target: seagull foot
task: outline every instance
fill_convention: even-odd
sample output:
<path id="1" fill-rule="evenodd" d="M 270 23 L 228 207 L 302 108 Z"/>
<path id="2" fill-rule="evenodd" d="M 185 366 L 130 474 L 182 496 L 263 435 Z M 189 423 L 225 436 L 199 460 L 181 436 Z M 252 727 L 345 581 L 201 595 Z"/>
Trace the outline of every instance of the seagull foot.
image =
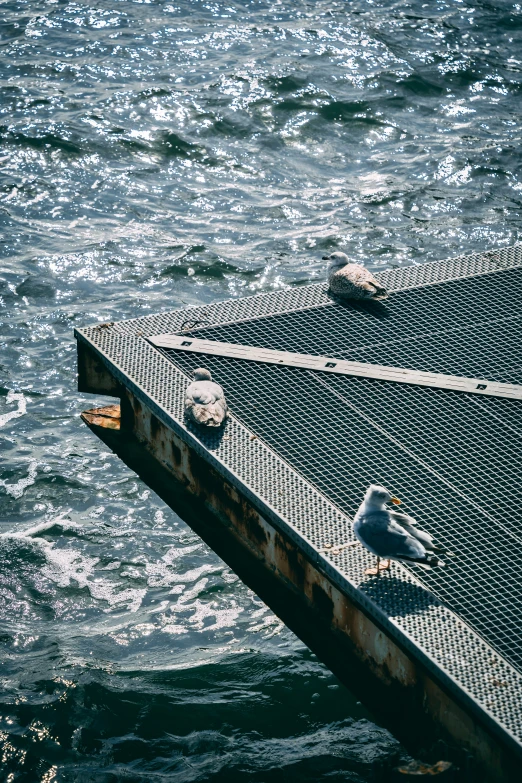
<path id="1" fill-rule="evenodd" d="M 390 569 L 391 561 L 389 560 L 381 560 L 376 567 L 371 567 L 365 570 L 365 574 L 374 576 L 377 575 L 382 571 L 388 570 Z"/>

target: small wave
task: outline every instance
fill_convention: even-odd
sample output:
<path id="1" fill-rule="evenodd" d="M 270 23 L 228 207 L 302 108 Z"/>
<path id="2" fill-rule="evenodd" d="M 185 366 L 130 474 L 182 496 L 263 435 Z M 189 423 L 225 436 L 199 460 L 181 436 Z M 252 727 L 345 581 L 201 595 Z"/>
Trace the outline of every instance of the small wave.
<path id="1" fill-rule="evenodd" d="M 187 141 L 174 132 L 163 132 L 154 146 L 167 158 L 178 158 L 178 159 L 195 161 L 209 165 L 215 165 L 217 162 L 215 158 L 209 154 L 206 148 L 200 145 L 193 143 Z"/>
<path id="2" fill-rule="evenodd" d="M 398 82 L 399 86 L 414 94 L 428 97 L 435 96 L 439 96 L 445 94 L 445 88 L 440 85 L 426 79 L 418 74 L 414 73 L 409 75 L 404 79 Z"/>
<path id="3" fill-rule="evenodd" d="M 375 769 L 376 760 L 381 765 L 381 771 L 388 770 L 400 759 L 409 758 L 404 752 L 397 740 L 386 730 L 377 726 L 366 719 L 355 721 L 349 719 L 318 727 L 315 731 L 309 731 L 304 738 L 300 733 L 296 736 L 268 738 L 244 737 L 239 748 L 235 752 L 241 759 L 241 763 L 252 775 L 261 772 L 265 774 L 270 770 L 279 769 L 298 774 L 294 779 L 311 781 L 323 776 L 331 775 L 340 780 L 339 772 L 353 780 L 362 780 L 359 776 L 352 778 L 351 774 Z M 231 766 L 230 762 L 238 761 L 227 758 L 224 769 Z"/>
<path id="4" fill-rule="evenodd" d="M 25 396 L 21 393 L 17 393 L 12 390 L 9 390 L 6 399 L 6 404 L 10 405 L 17 401 L 18 407 L 17 409 L 4 414 L 0 415 L 0 427 L 4 426 L 13 419 L 23 416 L 26 412 L 27 402 Z"/>
<path id="5" fill-rule="evenodd" d="M 163 88 L 156 87 L 158 88 L 148 88 L 137 93 L 137 94 L 133 100 L 133 103 L 137 104 L 138 103 L 155 98 L 166 97 L 170 96 L 172 94 L 170 90 Z"/>
<path id="6" fill-rule="evenodd" d="M 188 142 L 173 132 L 169 132 L 162 135 L 160 143 L 163 150 L 166 155 L 183 159 L 187 159 L 197 157 L 202 153 L 198 145 Z"/>
<path id="7" fill-rule="evenodd" d="M 318 107 L 309 101 L 299 97 L 288 97 L 283 100 L 276 102 L 273 107 L 275 111 L 282 112 L 318 111 Z"/>
<path id="8" fill-rule="evenodd" d="M 16 293 L 20 296 L 24 296 L 34 298 L 54 298 L 56 294 L 55 288 L 49 283 L 34 276 L 29 276 L 20 284 L 16 287 Z"/>
<path id="9" fill-rule="evenodd" d="M 66 509 L 52 519 L 43 521 L 23 530 L 0 533 L 0 545 L 5 559 L 14 566 L 21 562 L 25 566 L 38 566 L 38 579 L 44 578 L 55 584 L 59 588 L 68 588 L 76 586 L 79 590 L 87 590 L 94 601 L 102 601 L 111 609 L 124 610 L 134 613 L 139 610 L 146 592 L 146 588 L 129 588 L 120 580 L 101 578 L 96 574 L 100 561 L 99 557 L 86 555 L 74 547 L 63 548 L 55 546 L 56 542 L 47 540 L 41 536 L 72 533 L 78 535 L 84 527 L 66 518 L 71 509 Z"/>
<path id="10" fill-rule="evenodd" d="M 293 75 L 288 75 L 276 77 L 272 76 L 265 79 L 265 84 L 272 89 L 275 93 L 283 94 L 300 90 L 306 85 L 306 80 L 302 77 L 292 74 Z"/>
<path id="11" fill-rule="evenodd" d="M 138 153 L 156 153 L 167 159 L 173 158 L 210 165 L 216 165 L 218 161 L 210 155 L 206 148 L 199 144 L 185 140 L 183 137 L 172 131 L 161 131 L 151 143 L 144 139 L 124 137 L 117 140 L 120 145 Z M 120 128 L 114 128 L 111 133 L 118 136 L 124 130 Z"/>
<path id="12" fill-rule="evenodd" d="M 4 487 L 7 494 L 16 499 L 21 498 L 26 488 L 35 483 L 37 472 L 38 461 L 34 460 L 29 463 L 28 475 L 14 484 L 8 484 L 6 480 L 0 479 L 0 486 Z"/>
<path id="13" fill-rule="evenodd" d="M 237 274 L 243 274 L 243 270 L 241 270 L 236 266 L 223 261 L 217 261 L 210 264 L 196 263 L 192 262 L 191 266 L 176 264 L 170 265 L 163 270 L 160 274 L 161 277 L 175 278 L 185 276 L 191 276 L 195 274 L 204 277 L 218 279 L 224 279 L 226 275 Z"/>
<path id="14" fill-rule="evenodd" d="M 212 125 L 212 133 L 228 138 L 235 138 L 242 139 L 250 137 L 254 131 L 251 121 L 246 118 L 234 119 L 234 120 L 228 117 L 224 117 L 214 121 Z"/>
<path id="15" fill-rule="evenodd" d="M 346 101 L 332 101 L 320 107 L 319 112 L 323 119 L 330 121 L 341 122 L 357 122 L 369 125 L 383 125 L 384 123 L 369 114 L 371 110 L 369 104 L 363 101 L 348 102 Z"/>
<path id="16" fill-rule="evenodd" d="M 69 154 L 80 155 L 82 151 L 79 145 L 69 140 L 50 132 L 46 133 L 41 136 L 35 136 L 27 135 L 21 132 L 16 132 L 8 131 L 4 125 L 0 130 L 0 139 L 2 139 L 7 143 L 27 147 L 38 150 L 44 150 L 55 149 Z"/>
<path id="17" fill-rule="evenodd" d="M 0 534 L 0 545 L 4 564 L 9 564 L 6 570 L 13 569 L 19 575 L 23 570 L 33 574 L 36 568 L 38 572 L 49 563 L 48 553 L 52 550 L 55 543 L 39 536 L 58 532 L 62 532 L 78 525 L 63 518 L 70 512 L 69 508 L 51 519 L 41 522 L 23 530 L 9 531 Z"/>
<path id="18" fill-rule="evenodd" d="M 71 509 L 67 509 L 52 519 L 38 523 L 29 528 L 20 531 L 12 532 L 7 532 L 0 534 L 0 538 L 5 539 L 38 539 L 39 536 L 45 533 L 58 532 L 62 532 L 79 529 L 81 526 L 65 518 L 69 513 Z M 41 543 L 49 544 L 45 540 Z"/>

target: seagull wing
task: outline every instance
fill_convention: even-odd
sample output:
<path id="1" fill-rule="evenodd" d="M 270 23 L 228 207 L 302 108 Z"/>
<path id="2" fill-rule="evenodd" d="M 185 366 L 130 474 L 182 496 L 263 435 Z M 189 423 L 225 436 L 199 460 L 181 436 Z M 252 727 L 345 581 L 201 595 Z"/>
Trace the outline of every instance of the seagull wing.
<path id="1" fill-rule="evenodd" d="M 188 386 L 186 393 L 186 399 L 191 401 L 197 404 L 204 405 L 210 404 L 224 399 L 223 389 L 217 384 L 211 381 L 196 381 Z"/>
<path id="2" fill-rule="evenodd" d="M 382 515 L 370 515 L 365 519 L 363 515 L 354 526 L 354 531 L 357 537 L 366 548 L 376 555 L 385 558 L 399 559 L 403 557 L 410 559 L 425 559 L 426 551 L 421 542 L 411 535 L 402 527 L 391 519 L 383 523 Z"/>
<path id="3" fill-rule="evenodd" d="M 403 512 L 399 512 L 392 510 L 388 510 L 388 514 L 392 520 L 403 526 L 409 525 L 414 527 L 416 524 L 415 519 L 409 515 Z"/>
<path id="4" fill-rule="evenodd" d="M 387 289 L 380 285 L 376 279 L 372 274 L 372 279 L 368 283 L 375 295 L 375 298 L 387 298 L 388 294 Z"/>
<path id="5" fill-rule="evenodd" d="M 210 404 L 214 401 L 214 397 L 211 393 L 206 390 L 198 390 L 192 394 L 191 398 L 194 403 L 202 405 L 206 405 Z"/>
<path id="6" fill-rule="evenodd" d="M 389 511 L 389 514 L 393 521 L 400 525 L 408 533 L 422 543 L 425 548 L 429 551 L 433 551 L 438 548 L 434 544 L 433 538 L 431 534 L 416 527 L 416 522 L 411 516 L 399 512 Z"/>
<path id="7" fill-rule="evenodd" d="M 354 276 L 360 286 L 369 292 L 375 297 L 380 297 L 385 298 L 387 295 L 387 290 L 384 288 L 370 271 L 364 267 L 359 266 L 358 271 Z"/>

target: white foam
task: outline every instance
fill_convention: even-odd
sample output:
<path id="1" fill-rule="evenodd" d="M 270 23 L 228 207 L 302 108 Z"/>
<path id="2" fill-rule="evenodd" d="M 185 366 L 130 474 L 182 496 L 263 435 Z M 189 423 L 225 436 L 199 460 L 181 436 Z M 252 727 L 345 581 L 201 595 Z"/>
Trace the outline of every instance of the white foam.
<path id="1" fill-rule="evenodd" d="M 21 498 L 26 488 L 35 483 L 37 472 L 37 466 L 38 464 L 36 460 L 32 460 L 29 464 L 28 475 L 14 484 L 9 484 L 4 480 L 0 480 L 0 486 L 3 486 L 8 494 L 17 499 Z"/>
<path id="2" fill-rule="evenodd" d="M 100 568 L 100 557 L 86 555 L 76 547 L 72 546 L 63 547 L 57 546 L 55 541 L 50 541 L 40 537 L 47 533 L 69 530 L 84 530 L 83 526 L 66 518 L 72 509 L 65 509 L 51 519 L 47 519 L 22 530 L 0 534 L 0 539 L 4 545 L 16 546 L 21 544 L 34 546 L 43 553 L 45 560 L 40 569 L 41 576 L 53 582 L 59 588 L 65 588 L 76 585 L 81 589 L 86 589 L 94 601 L 105 603 L 104 612 L 119 611 L 126 610 L 134 614 L 139 610 L 147 591 L 146 588 L 128 588 L 120 579 L 106 578 L 97 572 L 108 571 L 109 567 Z M 112 573 L 121 565 L 118 562 L 109 566 Z"/>
<path id="3" fill-rule="evenodd" d="M 145 571 L 147 578 L 147 583 L 149 587 L 169 587 L 176 584 L 183 583 L 185 584 L 194 582 L 206 574 L 214 573 L 218 573 L 221 567 L 214 564 L 203 564 L 199 567 L 180 573 L 175 572 L 169 562 L 162 562 L 146 563 Z"/>
<path id="4" fill-rule="evenodd" d="M 20 417 L 26 413 L 26 409 L 27 403 L 26 399 L 22 393 L 16 393 L 12 390 L 9 390 L 7 395 L 6 402 L 7 406 L 17 401 L 18 405 L 18 409 L 7 413 L 0 415 L 0 427 L 4 426 L 12 419 Z"/>
<path id="5" fill-rule="evenodd" d="M 76 528 L 81 527 L 70 521 L 65 521 L 64 517 L 69 513 L 70 509 L 67 509 L 52 519 L 36 524 L 29 528 L 19 531 L 14 532 L 8 531 L 0 534 L 0 539 L 12 539 L 32 541 L 36 539 L 36 543 L 50 547 L 54 544 L 44 539 L 38 539 L 39 535 L 48 531 L 56 527 L 60 527 L 61 529 Z"/>
<path id="6" fill-rule="evenodd" d="M 42 574 L 51 580 L 59 587 L 68 587 L 75 582 L 80 589 L 86 588 L 94 600 L 107 603 L 109 607 L 105 611 L 126 609 L 133 613 L 138 611 L 146 594 L 146 589 L 121 588 L 123 583 L 101 578 L 95 574 L 100 558 L 86 556 L 74 548 L 61 549 L 51 548 L 45 552 L 47 563 L 42 569 Z"/>
<path id="7" fill-rule="evenodd" d="M 51 580 L 60 587 L 66 587 L 70 586 L 72 581 L 76 582 L 79 588 L 84 588 L 89 586 L 89 578 L 93 575 L 95 567 L 100 559 L 96 557 L 85 557 L 77 550 L 73 548 L 69 549 L 58 549 L 54 548 L 47 553 L 47 563 L 42 569 L 42 574 Z"/>
<path id="8" fill-rule="evenodd" d="M 227 628 L 233 629 L 236 625 L 236 621 L 244 609 L 234 600 L 231 601 L 230 606 L 222 608 L 218 605 L 217 601 L 202 601 L 196 597 L 193 603 L 184 603 L 189 598 L 194 598 L 196 593 L 201 593 L 205 586 L 208 580 L 201 580 L 191 591 L 187 591 L 177 603 L 171 606 L 171 612 L 175 615 L 179 613 L 186 613 L 188 609 L 193 613 L 188 617 L 186 622 L 196 630 L 213 631 L 222 631 Z M 213 623 L 207 624 L 208 618 L 215 618 Z"/>

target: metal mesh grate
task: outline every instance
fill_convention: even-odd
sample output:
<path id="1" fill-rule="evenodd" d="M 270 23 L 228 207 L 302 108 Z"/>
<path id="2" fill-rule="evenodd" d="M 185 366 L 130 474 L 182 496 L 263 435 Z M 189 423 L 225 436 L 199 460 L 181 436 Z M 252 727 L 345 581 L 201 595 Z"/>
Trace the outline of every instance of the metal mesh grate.
<path id="1" fill-rule="evenodd" d="M 304 370 L 266 366 L 214 357 L 203 362 L 225 388 L 233 412 L 306 478 L 350 516 L 354 514 L 369 483 L 381 483 L 408 501 L 404 508 L 418 518 L 456 557 L 445 570 L 427 571 L 414 567 L 417 577 L 444 600 L 516 666 L 522 669 L 522 574 L 516 554 L 522 545 L 522 519 L 519 512 L 514 518 L 510 499 L 516 497 L 521 481 L 519 465 L 522 458 L 522 415 L 518 409 L 518 434 L 509 427 L 512 421 L 508 406 L 521 408 L 516 402 L 500 400 L 505 408 L 491 417 L 482 400 L 471 400 L 468 396 L 436 390 L 407 387 L 398 394 L 385 383 L 364 379 L 324 376 Z M 201 364 L 201 356 L 182 354 L 175 361 L 187 371 Z"/>
<path id="2" fill-rule="evenodd" d="M 333 304 L 205 329 L 201 327 L 193 333 L 199 337 L 257 346 L 451 374 L 485 378 L 498 381 L 519 382 L 522 377 L 522 353 L 517 349 L 522 323 L 522 300 L 518 292 L 522 287 L 522 267 L 493 274 L 469 278 L 396 293 L 386 304 Z"/>
<path id="3" fill-rule="evenodd" d="M 446 569 L 429 572 L 413 567 L 419 579 L 454 609 L 510 661 L 522 670 L 522 572 L 515 554 L 522 544 L 522 516 L 514 502 L 522 477 L 522 406 L 509 400 L 488 400 L 439 390 L 402 387 L 368 379 L 342 377 L 228 359 L 164 351 L 186 372 L 203 363 L 225 387 L 233 413 L 349 516 L 353 515 L 369 483 L 380 482 L 408 500 L 407 508 L 457 556 Z M 517 292 L 522 281 L 521 268 L 395 294 L 385 310 L 346 306 L 323 307 L 197 330 L 198 337 L 348 358 L 444 372 L 521 382 L 519 335 L 522 305 Z"/>
<path id="4" fill-rule="evenodd" d="M 489 610 L 491 600 L 511 625 L 518 610 L 509 593 L 509 584 L 516 590 L 514 568 L 508 572 L 511 553 L 497 548 L 513 540 L 502 530 L 502 513 L 495 504 L 501 496 L 496 483 L 510 476 L 515 481 L 513 464 L 502 474 L 503 454 L 514 454 L 515 445 L 505 438 L 515 438 L 522 430 L 515 414 L 518 404 L 505 400 L 452 395 L 455 406 L 449 410 L 447 392 L 409 387 L 408 396 L 385 392 L 386 384 L 364 379 L 340 379 L 349 385 L 334 388 L 330 377 L 327 391 L 313 374 L 287 369 L 250 365 L 237 383 L 244 401 L 233 399 L 235 375 L 240 366 L 228 367 L 222 359 L 214 374 L 227 386 L 228 396 L 239 415 L 266 382 L 261 373 L 271 370 L 284 373 L 290 396 L 283 401 L 294 429 L 283 436 L 276 422 L 281 419 L 281 400 L 270 409 L 273 423 L 254 399 L 243 416 L 249 428 L 233 415 L 226 424 L 226 439 L 214 433 L 198 433 L 183 422 L 183 396 L 188 376 L 140 336 L 179 330 L 188 316 L 217 325 L 243 320 L 235 332 L 242 341 L 246 333 L 238 329 L 253 329 L 257 318 L 292 312 L 292 318 L 306 311 L 313 318 L 338 318 L 340 308 L 327 297 L 325 287 L 318 284 L 121 322 L 110 328 L 90 327 L 75 332 L 79 340 L 87 342 L 116 376 L 161 419 L 236 486 L 314 562 L 317 562 L 333 583 L 362 606 L 448 688 L 516 748 L 522 749 L 522 675 L 484 641 L 484 627 L 478 621 L 474 630 L 452 611 L 474 612 L 478 620 L 495 626 L 501 636 L 501 625 Z M 339 542 L 351 535 L 349 522 L 340 508 L 353 509 L 370 479 L 385 481 L 408 501 L 408 508 L 435 531 L 441 518 L 448 526 L 443 538 L 446 542 L 458 519 L 462 533 L 454 550 L 460 556 L 445 574 L 449 576 L 447 605 L 441 604 L 412 573 L 396 563 L 386 578 L 376 580 L 363 576 L 372 559 L 362 548 L 344 550 L 337 556 L 320 551 L 326 541 Z M 522 247 L 389 271 L 379 275 L 392 290 L 402 291 L 429 284 L 433 292 L 442 280 L 460 280 L 469 276 L 468 284 L 491 272 L 522 266 Z M 338 434 L 318 452 L 323 461 L 342 453 L 336 472 L 327 469 L 318 474 L 313 449 L 319 449 L 324 429 L 320 419 L 309 422 L 311 435 L 309 438 L 302 425 L 308 409 L 298 410 L 304 395 L 326 394 L 326 403 L 330 409 L 335 398 L 339 415 Z M 489 321 L 482 338 L 485 341 L 491 329 L 493 306 L 500 320 L 508 320 L 515 314 L 496 304 L 508 301 L 492 294 L 478 308 L 464 298 L 459 328 L 457 317 L 444 334 L 444 316 L 439 312 L 443 345 L 458 329 L 474 331 L 473 323 Z M 429 416 L 448 422 L 438 445 L 435 439 L 427 447 L 424 422 Z M 377 350 L 377 342 L 364 339 L 364 331 L 353 329 L 344 350 Z M 472 584 L 472 567 L 481 564 L 480 579 L 484 581 L 484 595 L 463 591 L 460 579 Z M 497 570 L 508 586 L 498 602 L 491 579 Z M 475 447 L 475 463 L 471 459 L 466 472 L 453 466 L 462 450 L 471 456 Z M 502 427 L 500 454 L 494 445 L 497 431 L 490 440 L 487 429 Z M 512 660 L 509 627 L 500 642 Z M 327 330 L 312 320 L 313 337 L 322 339 Z M 330 499 L 319 489 L 320 483 L 333 478 Z M 487 418 L 488 427 L 478 426 L 474 406 Z M 435 370 L 460 373 L 454 361 Z M 490 376 L 490 366 L 506 371 L 507 357 L 487 367 Z M 267 426 L 267 440 L 250 438 Z M 488 529 L 482 518 L 485 511 L 493 519 Z M 281 329 L 268 332 L 270 339 L 281 336 Z M 474 530 L 479 519 L 483 545 Z M 420 492 L 419 476 L 426 482 L 426 491 Z M 419 339 L 411 332 L 409 343 L 419 344 Z M 459 360 L 469 359 L 470 344 Z M 304 461 L 298 472 L 290 463 Z M 295 337 L 309 338 L 307 328 Z M 304 469 L 314 473 L 308 481 L 304 477 Z M 311 349 L 296 341 L 297 350 Z M 368 432 L 373 446 L 370 452 L 366 438 Z M 437 583 L 432 587 L 442 595 L 442 588 Z M 341 317 L 361 317 L 361 312 Z M 329 416 L 327 426 L 336 429 Z M 390 479 L 390 467 L 398 468 Z M 278 455 L 288 453 L 288 461 Z"/>

